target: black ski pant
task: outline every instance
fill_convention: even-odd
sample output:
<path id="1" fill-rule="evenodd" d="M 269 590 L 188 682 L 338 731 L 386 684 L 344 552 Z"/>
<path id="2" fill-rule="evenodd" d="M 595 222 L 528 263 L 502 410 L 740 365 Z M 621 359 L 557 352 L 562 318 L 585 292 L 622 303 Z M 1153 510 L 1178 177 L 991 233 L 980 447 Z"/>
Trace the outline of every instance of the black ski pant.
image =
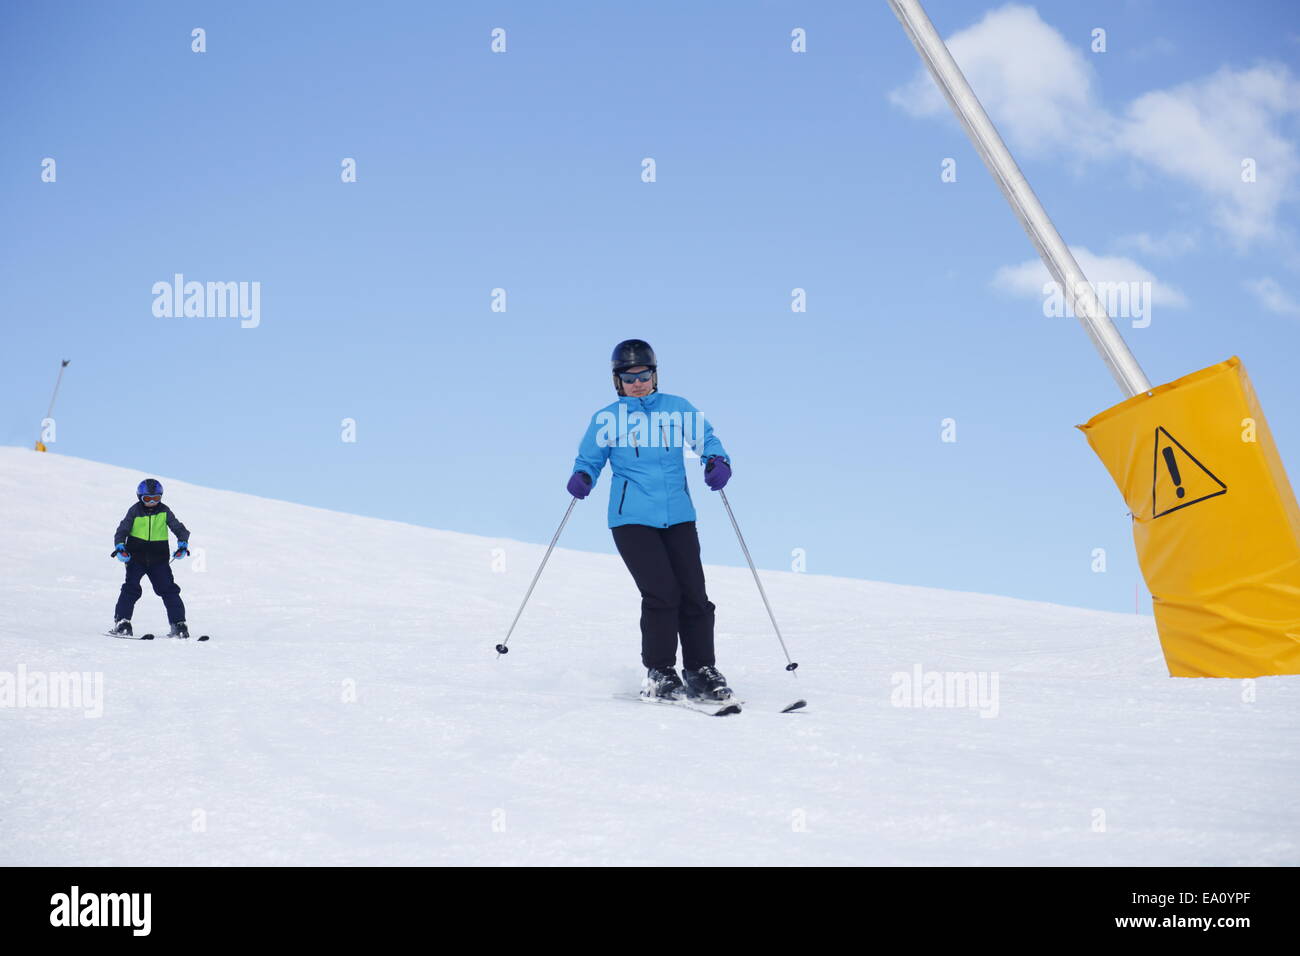
<path id="1" fill-rule="evenodd" d="M 707 597 L 697 529 L 693 520 L 662 528 L 636 524 L 622 525 L 612 529 L 614 541 L 642 596 L 641 614 L 642 662 L 645 667 L 662 669 L 675 666 L 678 634 L 681 639 L 683 665 L 689 669 L 715 665 L 714 642 L 715 606 Z"/>
<path id="2" fill-rule="evenodd" d="M 169 564 L 165 562 L 146 563 L 140 558 L 133 558 L 126 566 L 126 575 L 114 613 L 114 620 L 131 620 L 135 604 L 142 594 L 141 579 L 147 574 L 155 594 L 161 598 L 166 609 L 169 623 L 175 623 L 186 620 L 184 606 L 179 596 L 180 588 L 175 581 Z"/>

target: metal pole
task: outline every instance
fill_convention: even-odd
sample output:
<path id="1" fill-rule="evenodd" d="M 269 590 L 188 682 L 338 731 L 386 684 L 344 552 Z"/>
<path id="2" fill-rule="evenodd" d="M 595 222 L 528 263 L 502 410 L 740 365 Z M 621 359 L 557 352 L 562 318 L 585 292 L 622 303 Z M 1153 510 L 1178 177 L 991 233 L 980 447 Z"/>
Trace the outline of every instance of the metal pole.
<path id="1" fill-rule="evenodd" d="M 887 0 L 941 90 L 1053 276 L 1122 390 L 1130 396 L 1151 390 L 1150 383 L 1019 168 L 918 0 Z"/>
<path id="2" fill-rule="evenodd" d="M 56 400 L 64 370 L 71 361 L 66 359 L 61 361 L 60 369 L 57 377 L 56 382 L 48 408 L 46 418 L 50 417 Z"/>
<path id="3" fill-rule="evenodd" d="M 64 369 L 70 364 L 70 360 L 65 359 L 61 361 L 60 369 L 56 380 L 56 384 L 54 388 L 45 418 L 47 421 L 51 417 L 63 375 Z M 39 450 L 44 450 L 39 436 L 36 445 Z"/>
<path id="4" fill-rule="evenodd" d="M 786 670 L 793 672 L 798 666 L 790 657 L 764 589 L 751 556 L 742 535 L 724 491 L 719 488 L 719 493 L 726 509 L 753 576 L 783 652 L 788 660 Z"/>
<path id="5" fill-rule="evenodd" d="M 539 567 L 536 572 L 504 640 L 495 647 L 499 655 L 508 653 L 507 643 L 513 631 L 549 557 L 578 500 L 573 496 L 564 516 L 551 541 Z"/>

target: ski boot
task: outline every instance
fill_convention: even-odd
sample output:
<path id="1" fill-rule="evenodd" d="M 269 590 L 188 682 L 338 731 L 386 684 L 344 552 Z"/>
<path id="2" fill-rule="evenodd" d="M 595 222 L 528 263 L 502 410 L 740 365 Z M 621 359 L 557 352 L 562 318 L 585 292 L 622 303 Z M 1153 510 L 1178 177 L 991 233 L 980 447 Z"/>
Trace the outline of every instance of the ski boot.
<path id="1" fill-rule="evenodd" d="M 185 621 L 172 623 L 167 638 L 189 639 L 190 635 Z"/>
<path id="2" fill-rule="evenodd" d="M 731 699 L 733 695 L 724 676 L 713 666 L 707 665 L 696 669 L 684 668 L 685 689 L 688 697 L 725 701 Z"/>
<path id="3" fill-rule="evenodd" d="M 684 695 L 683 684 L 674 667 L 662 668 L 649 668 L 642 684 L 641 696 L 650 698 L 673 699 L 681 699 Z"/>
<path id="4" fill-rule="evenodd" d="M 128 619 L 123 619 L 115 622 L 114 626 L 109 633 L 122 636 L 133 636 L 132 622 Z"/>

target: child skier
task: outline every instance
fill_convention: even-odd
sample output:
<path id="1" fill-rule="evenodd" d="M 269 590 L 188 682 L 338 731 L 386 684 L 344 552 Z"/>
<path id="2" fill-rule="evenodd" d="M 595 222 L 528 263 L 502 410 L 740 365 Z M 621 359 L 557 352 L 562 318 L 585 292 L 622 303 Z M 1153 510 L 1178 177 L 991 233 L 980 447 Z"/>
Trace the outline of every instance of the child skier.
<path id="1" fill-rule="evenodd" d="M 618 400 L 595 414 L 583 439 L 566 490 L 580 500 L 589 494 L 608 459 L 612 473 L 608 520 L 617 549 L 641 593 L 642 664 L 648 669 L 641 694 L 665 698 L 698 697 L 725 700 L 732 696 L 725 679 L 715 666 L 714 638 L 715 606 L 707 597 L 695 519 L 684 463 L 683 444 L 688 444 L 702 459 L 709 489 L 720 490 L 731 476 L 730 460 L 711 426 L 686 398 L 658 392 L 657 363 L 652 347 L 636 338 L 617 344 L 610 359 Z M 685 687 L 675 668 L 678 634 L 681 641 Z"/>
<path id="2" fill-rule="evenodd" d="M 146 478 L 137 487 L 138 502 L 131 506 L 119 525 L 114 536 L 115 546 L 112 556 L 126 564 L 125 578 L 115 610 L 115 625 L 110 633 L 132 637 L 131 618 L 135 604 L 142 594 L 141 578 L 147 574 L 155 593 L 163 600 L 171 627 L 167 637 L 189 638 L 184 606 L 179 596 L 180 588 L 174 580 L 169 563 L 169 528 L 177 537 L 177 547 L 171 558 L 182 559 L 188 555 L 189 531 L 161 501 L 164 486 L 158 479 Z"/>

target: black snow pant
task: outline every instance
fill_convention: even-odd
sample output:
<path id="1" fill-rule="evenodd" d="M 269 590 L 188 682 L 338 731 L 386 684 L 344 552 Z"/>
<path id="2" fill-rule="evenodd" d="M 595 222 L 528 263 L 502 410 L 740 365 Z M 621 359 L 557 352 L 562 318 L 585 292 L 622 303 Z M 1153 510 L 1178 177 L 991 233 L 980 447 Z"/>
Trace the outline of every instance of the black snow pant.
<path id="1" fill-rule="evenodd" d="M 165 562 L 145 563 L 141 558 L 133 558 L 126 566 L 126 575 L 114 613 L 114 620 L 131 620 L 135 603 L 142 595 L 141 578 L 148 575 L 154 591 L 163 601 L 166 609 L 169 623 L 175 623 L 186 620 L 184 606 L 179 596 L 180 588 L 175 581 L 169 564 Z"/>
<path id="2" fill-rule="evenodd" d="M 645 667 L 662 669 L 675 666 L 678 634 L 681 639 L 683 665 L 689 669 L 715 665 L 714 642 L 715 606 L 707 597 L 697 529 L 693 520 L 662 528 L 633 524 L 612 528 L 614 541 L 642 596 L 642 606 L 640 622 L 642 637 L 642 662 Z"/>

